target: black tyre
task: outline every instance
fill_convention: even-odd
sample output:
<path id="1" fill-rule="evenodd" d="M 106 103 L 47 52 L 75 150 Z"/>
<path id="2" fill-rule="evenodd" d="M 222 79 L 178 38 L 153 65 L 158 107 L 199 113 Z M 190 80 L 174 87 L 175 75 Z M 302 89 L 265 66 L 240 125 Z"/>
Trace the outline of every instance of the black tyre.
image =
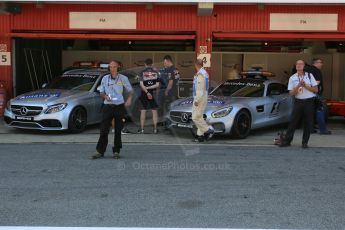
<path id="1" fill-rule="evenodd" d="M 251 118 L 249 112 L 245 110 L 240 110 L 237 114 L 235 118 L 233 126 L 232 131 L 233 136 L 237 138 L 242 139 L 246 138 L 249 134 L 251 129 Z"/>
<path id="2" fill-rule="evenodd" d="M 87 114 L 85 109 L 81 107 L 77 107 L 72 110 L 72 111 L 69 118 L 69 123 L 68 128 L 69 126 L 69 132 L 73 133 L 77 133 L 81 132 L 85 129 L 87 122 Z"/>

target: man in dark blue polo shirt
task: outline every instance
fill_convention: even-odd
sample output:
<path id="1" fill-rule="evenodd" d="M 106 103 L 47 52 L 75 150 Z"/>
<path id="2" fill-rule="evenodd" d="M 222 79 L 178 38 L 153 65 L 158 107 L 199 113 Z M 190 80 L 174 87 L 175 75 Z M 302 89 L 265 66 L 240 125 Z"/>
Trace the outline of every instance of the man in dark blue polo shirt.
<path id="1" fill-rule="evenodd" d="M 178 98 L 178 82 L 180 78 L 180 76 L 179 72 L 175 66 L 174 65 L 172 59 L 170 55 L 166 55 L 163 60 L 164 62 L 164 68 L 160 69 L 159 73 L 160 83 L 159 99 L 158 103 L 160 108 L 160 115 L 164 115 L 170 103 Z"/>

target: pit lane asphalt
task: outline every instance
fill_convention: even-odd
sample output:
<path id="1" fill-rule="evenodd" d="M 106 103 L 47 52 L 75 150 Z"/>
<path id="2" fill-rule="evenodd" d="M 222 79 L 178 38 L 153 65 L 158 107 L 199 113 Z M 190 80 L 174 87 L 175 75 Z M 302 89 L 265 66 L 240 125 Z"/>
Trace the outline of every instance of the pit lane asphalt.
<path id="1" fill-rule="evenodd" d="M 89 126 L 84 132 L 77 134 L 70 134 L 66 132 L 54 132 L 16 129 L 8 128 L 4 126 L 4 121 L 0 120 L 0 143 L 84 143 L 96 143 L 99 136 L 99 125 Z M 165 131 L 160 127 L 161 132 L 158 135 L 152 134 L 152 127 L 146 127 L 145 131 L 149 134 L 135 134 L 122 135 L 123 143 L 138 144 L 142 143 L 151 144 L 165 144 L 188 145 L 192 144 L 192 136 L 188 130 L 179 130 L 175 129 L 171 132 Z M 283 126 L 277 126 L 253 131 L 246 139 L 239 140 L 228 136 L 216 136 L 210 141 L 204 144 L 212 145 L 213 144 L 218 145 L 251 146 L 273 146 L 273 139 L 277 136 L 277 132 L 287 127 Z M 334 147 L 345 148 L 345 118 L 341 117 L 333 117 L 328 122 L 328 128 L 332 131 L 332 135 L 326 135 L 312 134 L 310 140 L 309 145 L 315 147 Z M 300 146 L 302 137 L 302 130 L 296 130 L 293 145 Z M 127 128 L 134 133 L 138 130 L 138 125 L 132 123 L 128 123 Z M 112 140 L 113 133 L 109 135 L 109 140 Z"/>
<path id="2" fill-rule="evenodd" d="M 94 151 L 95 144 L 51 144 L 34 143 L 36 144 L 1 144 L 0 153 L 0 226 L 78 226 L 141 227 L 249 228 L 292 229 L 345 229 L 345 156 L 343 148 L 319 148 L 301 149 L 298 145 L 287 148 L 223 146 L 213 145 L 165 145 L 125 144 L 122 152 L 123 158 L 119 160 L 110 159 L 110 147 L 105 158 L 98 160 L 90 160 L 90 156 Z"/>
<path id="3" fill-rule="evenodd" d="M 114 226 L 141 227 L 217 227 L 276 228 L 344 229 L 345 153 L 345 124 L 343 118 L 330 120 L 329 126 L 333 133 L 330 137 L 313 134 L 309 143 L 311 148 L 304 150 L 300 148 L 301 130 L 297 130 L 292 148 L 279 148 L 272 145 L 273 139 L 282 127 L 275 127 L 253 131 L 247 139 L 237 140 L 230 137 L 216 137 L 204 144 L 193 144 L 189 132 L 177 131 L 143 135 L 135 134 L 123 135 L 125 157 L 118 162 L 110 158 L 110 147 L 105 159 L 94 161 L 89 159 L 94 150 L 99 134 L 98 125 L 88 127 L 85 132 L 78 134 L 68 134 L 64 132 L 46 132 L 11 129 L 7 128 L 0 121 L 0 226 L 12 225 L 17 226 Z M 129 123 L 128 128 L 133 132 L 137 130 L 137 126 Z"/>

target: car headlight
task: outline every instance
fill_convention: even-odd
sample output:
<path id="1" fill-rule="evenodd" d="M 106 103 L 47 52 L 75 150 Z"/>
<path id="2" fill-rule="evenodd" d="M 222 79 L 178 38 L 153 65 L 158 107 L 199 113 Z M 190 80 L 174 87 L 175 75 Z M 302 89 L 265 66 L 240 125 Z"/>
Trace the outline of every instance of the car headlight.
<path id="1" fill-rule="evenodd" d="M 215 118 L 219 118 L 227 116 L 232 110 L 234 108 L 231 106 L 229 107 L 223 108 L 216 111 L 211 114 L 212 117 Z"/>
<path id="2" fill-rule="evenodd" d="M 67 107 L 67 103 L 60 103 L 62 104 L 58 104 L 50 106 L 48 108 L 45 112 L 45 114 L 49 114 L 59 112 L 66 108 Z"/>
<path id="3" fill-rule="evenodd" d="M 9 112 L 11 109 L 11 100 L 8 100 L 6 107 L 6 108 Z"/>

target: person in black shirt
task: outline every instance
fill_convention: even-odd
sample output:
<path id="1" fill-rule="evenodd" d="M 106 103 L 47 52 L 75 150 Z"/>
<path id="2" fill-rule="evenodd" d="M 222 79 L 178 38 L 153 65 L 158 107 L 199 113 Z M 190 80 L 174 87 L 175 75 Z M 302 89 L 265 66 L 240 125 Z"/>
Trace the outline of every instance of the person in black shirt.
<path id="1" fill-rule="evenodd" d="M 323 65 L 323 62 L 321 58 L 313 58 L 312 61 L 312 66 L 309 68 L 311 73 L 312 73 L 316 80 L 318 85 L 318 92 L 316 96 L 317 97 L 321 100 L 325 100 L 323 98 L 323 93 L 324 89 L 323 84 L 323 78 L 321 70 Z M 320 134 L 323 135 L 328 135 L 332 132 L 328 130 L 326 126 L 325 119 L 325 109 L 323 105 L 315 105 L 315 115 L 317 123 L 319 127 Z M 315 101 L 318 102 L 317 98 Z"/>
<path id="2" fill-rule="evenodd" d="M 312 60 L 312 64 L 309 68 L 309 72 L 313 74 L 314 77 L 318 84 L 318 94 L 321 95 L 323 94 L 323 89 L 324 91 L 323 84 L 323 78 L 321 70 L 323 65 L 323 61 L 319 58 L 313 58 Z"/>
<path id="3" fill-rule="evenodd" d="M 159 73 L 160 75 L 160 88 L 158 101 L 160 109 L 160 115 L 165 115 L 165 113 L 170 103 L 178 98 L 178 83 L 180 76 L 179 72 L 175 66 L 174 65 L 172 59 L 170 55 L 166 55 L 165 57 L 164 55 L 164 68 L 160 69 Z"/>
<path id="4" fill-rule="evenodd" d="M 158 132 L 157 129 L 158 116 L 157 111 L 158 106 L 155 99 L 156 95 L 156 91 L 159 87 L 159 75 L 158 71 L 154 68 L 152 67 L 153 61 L 149 58 L 145 60 L 145 69 L 140 73 L 139 77 L 140 81 L 140 85 L 142 92 L 140 97 L 141 105 L 142 105 L 140 117 L 140 128 L 138 131 L 139 135 L 144 133 L 144 129 L 146 116 L 146 110 L 151 110 L 152 112 L 152 116 L 154 128 L 153 132 L 156 134 Z"/>

